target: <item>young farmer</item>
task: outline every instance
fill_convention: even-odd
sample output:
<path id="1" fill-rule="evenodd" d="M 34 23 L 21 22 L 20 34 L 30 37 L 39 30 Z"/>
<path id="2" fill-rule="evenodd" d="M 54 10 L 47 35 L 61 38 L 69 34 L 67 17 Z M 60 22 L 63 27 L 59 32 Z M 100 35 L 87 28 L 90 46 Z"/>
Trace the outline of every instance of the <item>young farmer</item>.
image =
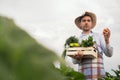
<path id="1" fill-rule="evenodd" d="M 73 60 L 74 65 L 75 64 L 78 64 L 79 65 L 78 67 L 78 71 L 83 73 L 85 76 L 86 80 L 98 80 L 99 77 L 105 77 L 105 73 L 103 59 L 103 54 L 104 54 L 109 57 L 111 57 L 113 53 L 113 49 L 110 45 L 110 30 L 107 28 L 106 27 L 103 31 L 103 35 L 96 33 L 95 33 L 91 30 L 95 27 L 96 23 L 96 15 L 94 13 L 90 12 L 85 12 L 84 14 L 76 18 L 75 21 L 76 26 L 81 30 L 82 30 L 82 34 L 81 32 L 79 39 L 79 43 L 81 43 L 82 40 L 86 39 L 90 36 L 92 36 L 94 41 L 96 42 L 96 47 L 98 51 L 97 58 L 82 58 L 81 60 L 82 54 L 81 56 L 82 52 L 80 51 L 79 51 L 74 55 L 72 56 Z"/>

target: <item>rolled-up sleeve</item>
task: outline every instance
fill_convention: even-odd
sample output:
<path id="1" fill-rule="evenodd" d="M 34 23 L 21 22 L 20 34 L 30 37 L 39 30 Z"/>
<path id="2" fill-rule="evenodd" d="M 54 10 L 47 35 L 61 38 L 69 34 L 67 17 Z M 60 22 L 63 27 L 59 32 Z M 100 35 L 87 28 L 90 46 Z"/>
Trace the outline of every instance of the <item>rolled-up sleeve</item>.
<path id="1" fill-rule="evenodd" d="M 101 39 L 101 48 L 103 52 L 107 57 L 111 57 L 113 54 L 113 46 L 112 48 L 110 44 L 106 44 L 104 38 L 104 36 L 102 36 Z"/>
<path id="2" fill-rule="evenodd" d="M 108 43 L 106 46 L 107 51 L 106 49 L 106 54 L 109 58 L 110 57 L 113 55 L 113 47 L 111 47 Z"/>

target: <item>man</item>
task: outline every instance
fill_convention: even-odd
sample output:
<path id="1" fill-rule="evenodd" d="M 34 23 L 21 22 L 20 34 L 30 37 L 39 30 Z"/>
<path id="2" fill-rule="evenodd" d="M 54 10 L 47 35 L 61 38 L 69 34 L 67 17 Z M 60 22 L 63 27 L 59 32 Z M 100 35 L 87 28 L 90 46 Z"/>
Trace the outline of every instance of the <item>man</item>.
<path id="1" fill-rule="evenodd" d="M 107 28 L 106 27 L 103 31 L 103 35 L 101 35 L 97 33 L 92 32 L 92 29 L 95 27 L 96 23 L 96 15 L 94 13 L 90 12 L 85 12 L 84 14 L 76 18 L 75 21 L 76 26 L 81 30 L 82 30 L 82 32 L 79 38 L 79 42 L 80 44 L 82 40 L 86 39 L 90 36 L 94 37 L 93 38 L 93 39 L 96 43 L 95 47 L 96 47 L 98 51 L 97 58 L 91 59 L 93 58 L 82 58 L 81 60 L 82 54 L 81 50 L 80 52 L 79 50 L 75 55 L 71 56 L 73 57 L 73 62 L 74 64 L 78 64 L 79 65 L 78 67 L 78 71 L 83 73 L 85 76 L 86 80 L 98 80 L 99 76 L 101 79 L 101 77 L 105 77 L 105 74 L 103 60 L 103 54 L 104 54 L 109 57 L 111 57 L 113 53 L 113 49 L 110 45 L 110 30 Z"/>

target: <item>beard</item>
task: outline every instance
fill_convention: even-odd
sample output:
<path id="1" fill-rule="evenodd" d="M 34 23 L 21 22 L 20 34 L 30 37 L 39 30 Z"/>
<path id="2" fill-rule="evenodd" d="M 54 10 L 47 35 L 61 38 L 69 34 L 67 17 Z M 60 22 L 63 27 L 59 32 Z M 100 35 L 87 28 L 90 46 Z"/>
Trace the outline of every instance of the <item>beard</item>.
<path id="1" fill-rule="evenodd" d="M 88 25 L 84 25 L 86 26 L 83 26 L 83 30 L 86 31 L 92 30 L 90 29 L 92 28 Z"/>

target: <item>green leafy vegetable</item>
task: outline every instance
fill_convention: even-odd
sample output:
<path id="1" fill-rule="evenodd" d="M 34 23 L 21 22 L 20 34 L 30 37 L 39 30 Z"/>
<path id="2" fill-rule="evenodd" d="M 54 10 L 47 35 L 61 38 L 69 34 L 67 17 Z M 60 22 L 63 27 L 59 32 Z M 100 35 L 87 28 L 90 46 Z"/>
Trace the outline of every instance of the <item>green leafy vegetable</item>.
<path id="1" fill-rule="evenodd" d="M 68 38 L 65 43 L 65 48 L 68 44 L 69 47 L 78 47 L 79 45 L 78 41 L 79 41 L 77 37 L 73 36 L 72 36 Z"/>
<path id="2" fill-rule="evenodd" d="M 89 47 L 94 45 L 93 38 L 92 36 L 89 36 L 88 39 L 84 40 L 83 39 L 80 45 L 80 47 Z"/>

